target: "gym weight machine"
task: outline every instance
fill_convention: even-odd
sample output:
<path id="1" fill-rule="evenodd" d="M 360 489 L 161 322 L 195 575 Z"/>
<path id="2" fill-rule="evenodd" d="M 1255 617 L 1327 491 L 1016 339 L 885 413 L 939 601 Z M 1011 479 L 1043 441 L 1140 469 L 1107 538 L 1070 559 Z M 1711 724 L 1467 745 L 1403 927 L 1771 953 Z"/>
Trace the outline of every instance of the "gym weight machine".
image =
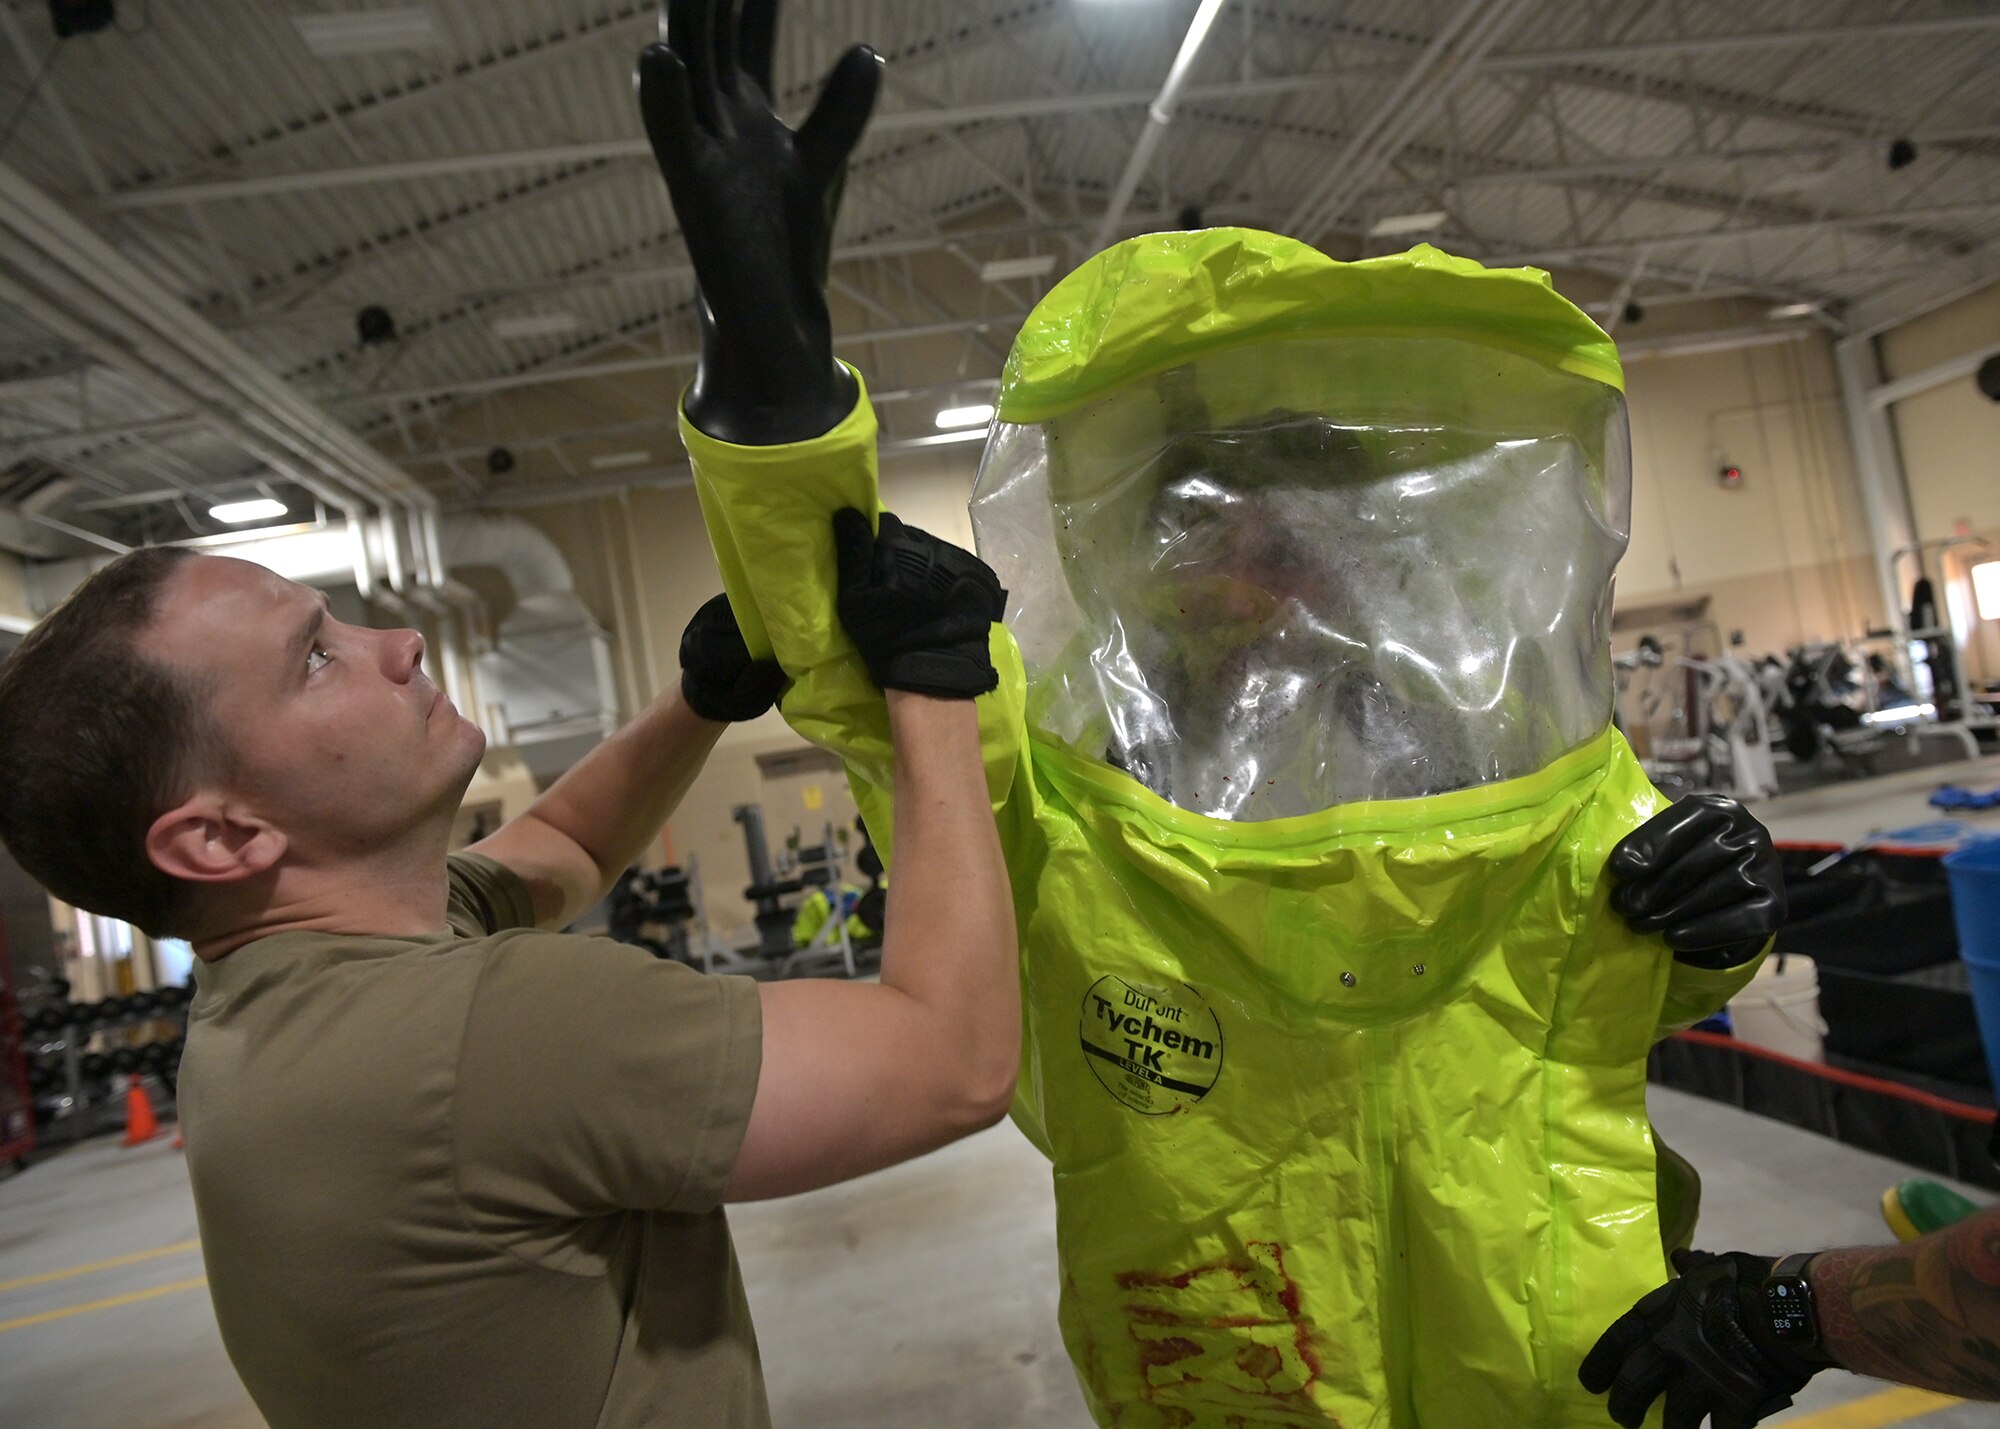
<path id="1" fill-rule="evenodd" d="M 690 856 L 685 865 L 671 865 L 655 870 L 629 869 L 612 891 L 607 928 L 611 938 L 645 948 L 660 957 L 700 966 L 704 972 L 744 970 L 748 961 L 713 935 L 703 896 L 698 859 Z"/>
<path id="2" fill-rule="evenodd" d="M 847 977 L 855 977 L 859 970 L 842 891 L 848 831 L 825 824 L 821 843 L 803 847 L 797 830 L 787 842 L 786 851 L 774 862 L 768 844 L 761 805 L 743 804 L 732 810 L 732 818 L 742 826 L 752 879 L 743 894 L 753 905 L 758 941 L 755 951 L 773 977 L 791 977 L 816 964 L 837 962 Z M 813 890 L 822 891 L 831 903 L 829 915 L 802 947 L 793 937 L 800 897 Z"/>

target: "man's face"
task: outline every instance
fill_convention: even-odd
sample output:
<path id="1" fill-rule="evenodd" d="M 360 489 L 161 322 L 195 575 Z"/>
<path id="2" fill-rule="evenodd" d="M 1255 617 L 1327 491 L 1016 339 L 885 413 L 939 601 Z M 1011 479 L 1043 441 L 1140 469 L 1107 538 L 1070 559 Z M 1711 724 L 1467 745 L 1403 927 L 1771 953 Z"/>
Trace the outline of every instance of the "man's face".
<path id="1" fill-rule="evenodd" d="M 226 792 L 283 831 L 296 854 L 311 857 L 372 853 L 401 835 L 455 809 L 484 747 L 484 733 L 458 713 L 422 670 L 423 639 L 411 630 L 383 631 L 345 624 L 332 617 L 319 593 L 248 562 L 210 556 L 185 563 L 171 579 L 147 638 L 147 653 L 187 673 L 211 690 L 211 711 L 229 757 L 218 781 Z"/>
<path id="2" fill-rule="evenodd" d="M 1183 477 L 1162 490 L 1152 505 L 1146 539 L 1148 568 L 1161 593 L 1198 627 L 1257 629 L 1283 618 L 1288 605 L 1318 612 L 1338 590 L 1337 565 L 1323 530 L 1315 529 L 1314 493 L 1310 489 L 1261 486 L 1233 489 L 1204 474 Z"/>
<path id="3" fill-rule="evenodd" d="M 1353 434 L 1306 418 L 1284 417 L 1256 427 L 1183 436 L 1164 449 L 1152 464 L 1159 481 L 1139 533 L 1139 590 L 1153 620 L 1179 634 L 1188 671 L 1209 680 L 1253 673 L 1250 667 L 1326 663 L 1350 638 L 1355 613 L 1352 538 L 1369 534 L 1350 527 L 1348 485 L 1366 466 Z"/>

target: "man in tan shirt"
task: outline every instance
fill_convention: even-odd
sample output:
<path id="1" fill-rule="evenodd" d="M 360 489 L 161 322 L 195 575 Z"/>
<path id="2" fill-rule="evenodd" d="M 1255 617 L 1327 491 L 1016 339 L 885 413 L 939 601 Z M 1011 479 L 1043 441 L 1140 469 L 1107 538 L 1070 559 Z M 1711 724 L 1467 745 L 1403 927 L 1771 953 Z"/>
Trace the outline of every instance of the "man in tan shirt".
<path id="1" fill-rule="evenodd" d="M 273 1428 L 759 1426 L 769 1423 L 754 1338 L 722 1205 L 822 1186 L 917 1155 L 1000 1119 L 1013 1092 L 1019 1037 L 1014 922 L 984 782 L 972 697 L 994 686 L 985 635 L 1005 596 L 976 558 L 908 529 L 842 569 L 841 617 L 885 690 L 897 757 L 898 864 L 879 984 L 709 977 L 615 942 L 554 932 L 591 905 L 658 832 L 728 721 L 767 709 L 783 678 L 747 654 L 725 602 L 703 607 L 682 645 L 683 681 L 556 782 L 529 810 L 463 855 L 445 856 L 449 828 L 484 741 L 423 673 L 419 635 L 343 624 L 316 593 L 242 561 L 153 548 L 122 557 L 90 580 L 0 667 L 0 834 L 21 863 L 64 900 L 193 941 L 201 962 L 179 1091 L 216 1317 L 233 1362 Z"/>

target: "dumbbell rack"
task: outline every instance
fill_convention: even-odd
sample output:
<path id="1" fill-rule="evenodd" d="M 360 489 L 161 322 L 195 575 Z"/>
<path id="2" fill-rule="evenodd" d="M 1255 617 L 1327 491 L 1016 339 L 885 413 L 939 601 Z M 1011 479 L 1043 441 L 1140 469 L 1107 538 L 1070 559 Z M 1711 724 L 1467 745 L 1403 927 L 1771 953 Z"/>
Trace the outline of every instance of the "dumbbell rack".
<path id="1" fill-rule="evenodd" d="M 40 1144 L 48 1145 L 77 1140 L 117 1128 L 122 1123 L 122 1094 L 128 1078 L 151 1077 L 171 1096 L 185 1035 L 185 1009 L 192 989 L 171 987 L 83 1004 L 73 1004 L 59 996 L 21 1014 L 22 1049 L 27 1060 Z M 174 1030 L 168 1037 L 155 1036 L 139 1044 L 124 1039 L 102 1051 L 86 1050 L 101 1032 L 110 1043 L 119 1030 L 150 1022 L 169 1022 Z"/>
<path id="2" fill-rule="evenodd" d="M 4 920 L 0 920 L 0 1162 L 12 1162 L 17 1168 L 36 1144 L 32 1093 L 29 1086 L 23 1043 L 23 1027 L 18 1013 L 20 998 L 8 948 Z"/>

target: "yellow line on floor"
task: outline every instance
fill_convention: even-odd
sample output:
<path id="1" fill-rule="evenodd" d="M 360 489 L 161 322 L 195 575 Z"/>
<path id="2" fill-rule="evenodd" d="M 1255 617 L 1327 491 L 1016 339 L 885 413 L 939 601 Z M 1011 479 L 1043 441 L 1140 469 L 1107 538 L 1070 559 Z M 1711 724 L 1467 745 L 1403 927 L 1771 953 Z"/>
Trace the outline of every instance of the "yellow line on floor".
<path id="1" fill-rule="evenodd" d="M 1902 1387 L 1875 1394 L 1784 1421 L 1773 1429 L 1878 1429 L 1907 1422 L 1932 1412 L 1964 1403 L 1960 1399 L 1922 1389 Z"/>
<path id="2" fill-rule="evenodd" d="M 140 1302 L 178 1292 L 205 1286 L 207 1282 L 206 1275 L 192 1278 L 125 1294 L 0 1322 L 0 1333 L 6 1332 L 86 1313 Z"/>
<path id="3" fill-rule="evenodd" d="M 200 1245 L 198 1240 L 192 1239 L 165 1246 L 90 1263 L 41 1273 L 0 1282 L 0 1294 L 16 1289 L 198 1250 Z"/>

